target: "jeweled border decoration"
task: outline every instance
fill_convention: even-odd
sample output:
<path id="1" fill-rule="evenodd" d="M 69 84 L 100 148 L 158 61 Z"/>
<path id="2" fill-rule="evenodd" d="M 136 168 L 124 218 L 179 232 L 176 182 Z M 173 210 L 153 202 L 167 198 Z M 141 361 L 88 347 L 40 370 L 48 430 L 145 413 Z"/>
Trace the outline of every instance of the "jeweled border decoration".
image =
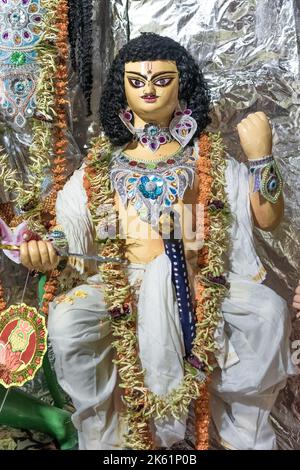
<path id="1" fill-rule="evenodd" d="M 43 19 L 44 11 L 41 7 L 40 0 L 0 0 L 0 77 L 1 81 L 0 94 L 0 105 L 6 117 L 12 120 L 17 126 L 21 128 L 25 126 L 27 119 L 33 116 L 36 108 L 35 96 L 36 92 L 39 69 L 36 60 L 36 47 L 41 42 L 43 34 Z"/>
<path id="2" fill-rule="evenodd" d="M 12 305 L 0 313 L 0 335 L 10 322 L 22 320 L 29 322 L 34 331 L 37 339 L 34 353 L 30 361 L 25 368 L 18 372 L 18 371 L 1 370 L 1 363 L 0 366 L 0 384 L 7 388 L 14 386 L 22 386 L 28 381 L 33 379 L 37 371 L 42 365 L 44 356 L 47 350 L 47 331 L 44 317 L 33 307 L 28 306 L 24 303 L 16 305 Z"/>

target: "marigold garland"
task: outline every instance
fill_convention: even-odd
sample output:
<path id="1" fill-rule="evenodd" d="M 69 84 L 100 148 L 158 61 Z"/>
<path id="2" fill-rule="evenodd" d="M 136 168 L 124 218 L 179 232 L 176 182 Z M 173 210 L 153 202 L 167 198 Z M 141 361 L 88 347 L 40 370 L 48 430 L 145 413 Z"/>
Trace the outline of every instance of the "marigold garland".
<path id="1" fill-rule="evenodd" d="M 55 26 L 57 31 L 56 42 L 57 53 L 56 68 L 54 79 L 55 83 L 54 103 L 56 115 L 54 120 L 53 139 L 54 157 L 51 168 L 53 179 L 53 190 L 43 205 L 43 212 L 51 214 L 52 218 L 49 224 L 50 227 L 55 225 L 55 207 L 57 192 L 63 188 L 66 180 L 66 150 L 68 145 L 68 141 L 66 135 L 67 125 L 67 115 L 66 108 L 69 102 L 67 96 L 68 74 L 66 61 L 69 53 L 68 44 L 68 4 L 67 0 L 61 0 L 57 5 L 55 18 L 56 18 Z"/>
<path id="2" fill-rule="evenodd" d="M 225 177 L 226 161 L 224 157 L 224 148 L 219 134 L 203 134 L 200 139 L 199 146 L 198 172 L 199 178 L 199 192 L 198 203 L 202 204 L 204 209 L 204 243 L 198 258 L 199 272 L 196 278 L 196 309 L 197 325 L 194 352 L 206 365 L 208 374 L 213 370 L 215 343 L 214 333 L 220 318 L 221 303 L 228 291 L 224 276 L 225 268 L 223 255 L 228 251 L 228 231 L 230 224 L 229 210 L 225 188 Z M 209 441 L 209 385 L 210 381 L 209 377 L 203 387 L 201 395 L 196 404 L 196 449 L 201 450 L 208 449 Z"/>
<path id="3" fill-rule="evenodd" d="M 157 396 L 144 386 L 144 373 L 139 362 L 136 332 L 136 313 L 134 292 L 130 285 L 125 271 L 118 265 L 100 265 L 100 272 L 105 286 L 104 296 L 109 311 L 116 309 L 126 312 L 131 306 L 131 313 L 118 319 L 112 318 L 113 335 L 118 339 L 113 343 L 117 354 L 117 363 L 121 381 L 121 387 L 125 389 L 124 398 L 127 407 L 126 418 L 129 432 L 125 438 L 125 446 L 135 449 L 152 449 L 153 443 L 150 435 L 148 420 L 151 417 L 155 419 L 171 416 L 178 418 L 182 412 L 187 412 L 191 400 L 197 398 L 203 390 L 203 401 L 197 403 L 197 410 L 201 410 L 202 422 L 197 415 L 197 426 L 204 425 L 205 431 L 200 443 L 199 437 L 201 433 L 197 432 L 197 448 L 208 448 L 208 396 L 207 387 L 191 371 L 187 369 L 183 382 L 166 397 Z M 225 201 L 224 182 L 225 160 L 221 161 L 223 157 L 220 136 L 203 135 L 200 144 L 199 174 L 200 182 L 199 202 L 204 205 L 204 224 L 205 242 L 199 257 L 200 270 L 197 279 L 197 296 L 196 301 L 197 331 L 193 352 L 202 360 L 208 370 L 212 369 L 208 355 L 214 351 L 214 331 L 219 319 L 220 302 L 226 293 L 226 287 L 213 281 L 213 276 L 221 276 L 224 270 L 222 255 L 227 246 L 227 234 L 228 218 Z M 114 198 L 108 175 L 112 148 L 109 143 L 100 137 L 94 141 L 87 160 L 84 179 L 84 186 L 87 193 L 89 209 L 96 228 L 107 214 L 98 214 L 97 209 L 104 205 L 114 206 Z M 113 256 L 125 258 L 125 241 L 117 236 L 114 240 L 108 239 L 99 243 L 101 256 Z M 224 201 L 222 209 L 214 214 L 209 213 L 209 203 L 220 197 Z M 217 230 L 221 230 L 221 248 L 215 249 Z"/>
<path id="4" fill-rule="evenodd" d="M 13 210 L 12 203 L 11 202 L 8 202 L 4 203 L 0 203 L 0 218 L 8 225 L 9 225 L 14 216 L 14 212 Z M 0 180 L 1 182 L 1 177 Z"/>
<path id="5" fill-rule="evenodd" d="M 196 418 L 195 425 L 195 448 L 198 450 L 208 450 L 209 446 L 209 436 L 210 414 L 210 408 L 209 391 L 210 377 L 209 375 L 201 390 L 200 398 L 196 400 L 195 407 L 195 414 Z"/>
<path id="6" fill-rule="evenodd" d="M 54 103 L 55 114 L 53 134 L 53 142 L 54 158 L 51 167 L 51 172 L 53 176 L 53 188 L 50 195 L 44 202 L 41 210 L 42 214 L 49 214 L 51 218 L 48 223 L 46 221 L 46 228 L 53 228 L 56 224 L 55 205 L 58 191 L 62 189 L 66 180 L 66 152 L 68 141 L 66 135 L 67 125 L 67 106 L 69 102 L 67 97 L 68 75 L 67 69 L 68 49 L 68 0 L 60 0 L 55 2 L 51 1 L 53 14 L 52 19 L 54 23 L 56 55 L 56 67 L 54 77 L 55 91 L 52 98 Z M 59 283 L 59 279 L 60 271 L 56 268 L 51 274 L 44 287 L 44 294 L 42 300 L 41 310 L 47 317 L 49 309 L 49 304 L 55 297 Z"/>
<path id="7" fill-rule="evenodd" d="M 6 308 L 7 304 L 4 297 L 4 290 L 2 285 L 2 281 L 0 279 L 0 312 L 1 312 Z"/>

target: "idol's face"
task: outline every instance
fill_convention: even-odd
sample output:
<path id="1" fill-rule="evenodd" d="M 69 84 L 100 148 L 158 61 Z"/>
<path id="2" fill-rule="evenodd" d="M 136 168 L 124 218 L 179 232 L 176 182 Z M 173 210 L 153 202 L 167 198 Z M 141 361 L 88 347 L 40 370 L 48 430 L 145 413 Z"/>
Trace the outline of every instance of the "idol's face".
<path id="1" fill-rule="evenodd" d="M 159 124 L 168 125 L 178 104 L 179 82 L 179 73 L 175 62 L 163 60 L 159 61 L 129 62 L 125 64 L 125 92 L 127 102 L 135 117 L 146 122 L 154 122 Z"/>

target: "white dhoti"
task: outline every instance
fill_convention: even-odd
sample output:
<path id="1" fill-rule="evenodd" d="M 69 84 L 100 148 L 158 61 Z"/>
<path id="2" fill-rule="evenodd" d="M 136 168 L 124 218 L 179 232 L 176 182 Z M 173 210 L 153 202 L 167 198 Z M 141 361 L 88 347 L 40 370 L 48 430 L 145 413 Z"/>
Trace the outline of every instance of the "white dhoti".
<path id="1" fill-rule="evenodd" d="M 229 340 L 236 359 L 233 365 L 217 368 L 213 373 L 211 401 L 212 418 L 222 440 L 237 449 L 276 449 L 275 433 L 269 420 L 271 410 L 279 391 L 284 385 L 288 374 L 294 372 L 290 362 L 289 343 L 290 324 L 285 302 L 268 287 L 246 280 L 236 280 L 231 281 L 230 297 L 223 302 L 224 331 Z M 56 359 L 55 366 L 58 379 L 62 387 L 72 399 L 76 410 L 72 419 L 79 432 L 79 449 L 122 449 L 123 435 L 126 431 L 121 415 L 123 408 L 116 367 L 113 362 L 114 354 L 111 344 L 113 339 L 109 320 L 103 299 L 103 286 L 81 285 L 69 292 L 67 300 L 74 303 L 51 303 L 48 328 Z M 162 255 L 147 265 L 132 265 L 129 274 L 131 283 L 137 286 L 141 282 L 138 306 L 138 338 L 141 362 L 146 371 L 145 380 L 148 387 L 158 395 L 166 395 L 179 384 L 183 377 L 183 341 L 175 294 L 171 279 L 171 265 L 167 255 Z M 153 423 L 157 447 L 168 447 L 184 438 L 186 417 L 184 415 L 180 421 L 173 420 Z M 75 293 L 86 294 L 85 298 L 77 297 Z M 90 282 L 96 282 L 100 278 L 96 276 Z"/>
<path id="2" fill-rule="evenodd" d="M 280 389 L 284 387 L 288 374 L 295 373 L 291 360 L 289 341 L 291 325 L 287 308 L 285 301 L 273 291 L 264 285 L 247 280 L 232 279 L 230 293 L 230 297 L 225 300 L 222 307 L 224 322 L 224 331 L 234 349 L 235 363 L 222 369 L 218 368 L 213 374 L 211 404 L 212 417 L 221 438 L 224 442 L 237 449 L 250 450 L 276 449 L 276 437 L 270 421 L 270 413 Z"/>
<path id="3" fill-rule="evenodd" d="M 79 449 L 122 449 L 123 435 L 126 430 L 121 416 L 122 408 L 121 392 L 118 386 L 118 375 L 116 366 L 113 362 L 114 352 L 111 344 L 113 340 L 110 322 L 103 299 L 103 286 L 96 287 L 94 283 L 100 279 L 97 275 L 91 279 L 92 285 L 82 285 L 69 292 L 66 301 L 58 303 L 54 302 L 50 305 L 48 329 L 55 356 L 55 367 L 59 383 L 72 399 L 76 410 L 72 419 L 79 432 Z M 171 265 L 167 255 L 162 255 L 147 265 L 131 265 L 129 272 L 130 282 L 136 286 L 141 282 L 138 305 L 138 317 L 137 328 L 139 349 L 142 366 L 146 370 L 145 383 L 155 394 L 166 395 L 179 385 L 184 375 L 183 358 L 184 354 L 183 341 L 175 293 L 171 279 Z M 186 415 L 179 421 L 172 418 L 166 421 L 153 423 L 155 442 L 158 447 L 168 447 L 185 437 Z"/>
<path id="4" fill-rule="evenodd" d="M 270 421 L 270 412 L 281 388 L 285 385 L 288 375 L 297 373 L 291 362 L 290 343 L 291 321 L 286 302 L 272 290 L 263 284 L 266 273 L 255 249 L 253 238 L 253 224 L 250 205 L 248 175 L 248 170 L 245 165 L 229 159 L 226 171 L 227 193 L 232 216 L 230 235 L 229 267 L 230 295 L 222 304 L 223 325 L 221 321 L 216 333 L 217 344 L 221 347 L 221 353 L 217 358 L 221 367 L 214 371 L 212 383 L 212 417 L 221 438 L 226 443 L 233 448 L 242 450 L 251 449 L 276 449 L 276 437 Z"/>

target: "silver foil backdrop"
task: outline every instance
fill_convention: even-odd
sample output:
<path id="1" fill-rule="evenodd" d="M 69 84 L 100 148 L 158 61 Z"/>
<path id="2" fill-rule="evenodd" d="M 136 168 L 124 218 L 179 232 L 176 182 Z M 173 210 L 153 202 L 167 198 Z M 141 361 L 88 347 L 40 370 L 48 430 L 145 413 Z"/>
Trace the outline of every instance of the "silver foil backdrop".
<path id="1" fill-rule="evenodd" d="M 93 61 L 94 83 L 92 99 L 92 117 L 88 119 L 83 116 L 83 100 L 75 73 L 70 72 L 70 133 L 74 137 L 70 146 L 70 160 L 73 152 L 78 167 L 77 144 L 84 156 L 89 137 L 96 135 L 99 129 L 98 107 L 103 82 L 112 59 L 119 48 L 129 40 L 145 30 L 172 37 L 186 47 L 200 64 L 210 87 L 213 99 L 211 131 L 221 131 L 230 154 L 240 160 L 244 159 L 239 145 L 236 124 L 248 114 L 260 110 L 266 112 L 272 122 L 274 137 L 274 153 L 280 165 L 285 181 L 285 195 L 286 205 L 284 221 L 274 234 L 267 234 L 257 231 L 256 236 L 257 248 L 268 271 L 267 283 L 288 301 L 290 306 L 294 289 L 300 277 L 300 192 L 297 185 L 300 180 L 300 75 L 299 67 L 300 33 L 300 0 L 94 0 L 94 44 Z M 279 398 L 273 412 L 274 424 L 278 433 L 278 442 L 282 449 L 300 449 L 300 377 L 291 378 Z M 1 128 L 7 148 L 18 147 L 13 131 Z M 31 390 L 40 395 L 44 394 L 42 381 L 31 385 Z M 300 340 L 300 320 L 294 321 L 293 338 Z M 191 432 L 183 446 L 192 448 Z M 26 164 L 26 157 L 22 156 L 20 161 Z M 2 264 L 2 272 L 9 273 Z M 22 142 L 22 155 L 26 144 Z M 16 294 L 22 289 L 16 286 Z"/>

